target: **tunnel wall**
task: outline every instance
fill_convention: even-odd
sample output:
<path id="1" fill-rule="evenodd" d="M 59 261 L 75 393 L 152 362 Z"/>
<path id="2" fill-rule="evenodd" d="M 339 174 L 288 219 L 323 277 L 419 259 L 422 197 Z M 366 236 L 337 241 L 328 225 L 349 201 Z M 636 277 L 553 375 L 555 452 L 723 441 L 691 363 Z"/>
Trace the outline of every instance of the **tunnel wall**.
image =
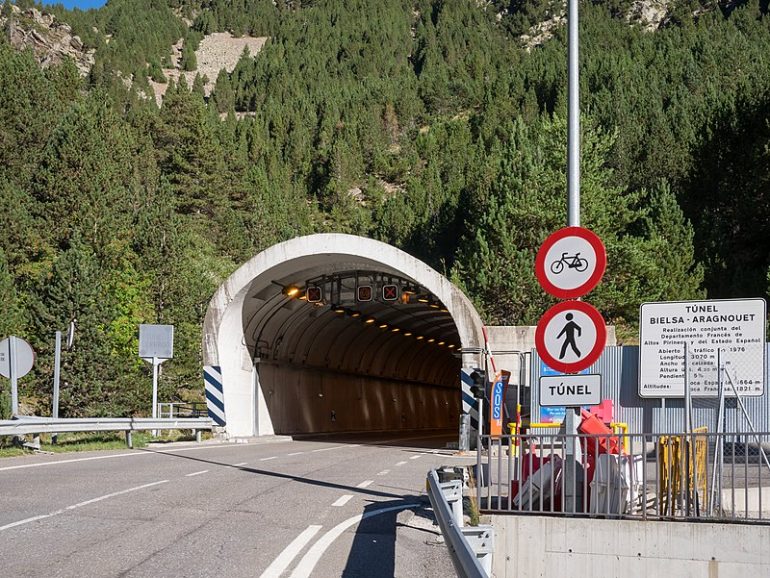
<path id="1" fill-rule="evenodd" d="M 456 427 L 460 410 L 460 398 L 456 388 L 444 387 L 431 384 L 408 382 L 380 377 L 348 374 L 290 365 L 262 362 L 258 366 L 259 384 L 276 434 L 322 433 L 326 432 L 443 429 Z M 335 421 L 330 418 L 335 411 Z"/>

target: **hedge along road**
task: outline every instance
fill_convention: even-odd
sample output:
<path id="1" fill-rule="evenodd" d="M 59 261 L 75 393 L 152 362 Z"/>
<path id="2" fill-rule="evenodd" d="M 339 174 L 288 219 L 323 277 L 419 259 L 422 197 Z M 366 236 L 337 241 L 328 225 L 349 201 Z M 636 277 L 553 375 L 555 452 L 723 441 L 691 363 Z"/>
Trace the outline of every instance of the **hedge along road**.
<path id="1" fill-rule="evenodd" d="M 247 444 L 205 445 L 168 449 L 86 454 L 82 457 L 38 456 L 0 460 L 0 559 L 10 576 L 153 576 L 164 575 L 207 576 L 432 576 L 452 570 L 445 546 L 436 542 L 437 528 L 431 526 L 419 496 L 424 493 L 426 471 L 434 466 L 464 463 L 442 447 L 449 438 L 444 436 L 391 440 L 351 439 L 258 442 Z M 396 519 L 402 511 L 424 526 L 396 539 Z"/>

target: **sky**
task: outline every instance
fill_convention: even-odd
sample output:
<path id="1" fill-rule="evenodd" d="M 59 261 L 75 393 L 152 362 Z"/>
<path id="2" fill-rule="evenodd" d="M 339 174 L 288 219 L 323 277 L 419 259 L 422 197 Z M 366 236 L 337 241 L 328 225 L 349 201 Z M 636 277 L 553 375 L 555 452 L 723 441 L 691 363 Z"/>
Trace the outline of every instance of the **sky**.
<path id="1" fill-rule="evenodd" d="M 97 8 L 105 4 L 107 0 L 43 0 L 43 4 L 61 4 L 69 9 L 78 8 L 82 10 L 86 10 L 92 8 Z"/>

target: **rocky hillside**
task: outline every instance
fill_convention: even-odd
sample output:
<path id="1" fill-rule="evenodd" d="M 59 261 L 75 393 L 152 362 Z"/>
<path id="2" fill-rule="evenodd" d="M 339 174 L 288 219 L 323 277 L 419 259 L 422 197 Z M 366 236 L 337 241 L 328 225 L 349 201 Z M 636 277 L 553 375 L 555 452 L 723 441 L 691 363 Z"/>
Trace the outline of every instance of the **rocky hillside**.
<path id="1" fill-rule="evenodd" d="M 31 49 L 40 63 L 44 68 L 61 63 L 66 59 L 71 58 L 82 76 L 88 75 L 94 62 L 94 49 L 87 50 L 78 36 L 74 34 L 70 25 L 59 21 L 52 14 L 40 11 L 34 8 L 22 11 L 15 4 L 11 9 L 11 17 L 0 16 L 0 27 L 14 48 L 21 49 Z"/>

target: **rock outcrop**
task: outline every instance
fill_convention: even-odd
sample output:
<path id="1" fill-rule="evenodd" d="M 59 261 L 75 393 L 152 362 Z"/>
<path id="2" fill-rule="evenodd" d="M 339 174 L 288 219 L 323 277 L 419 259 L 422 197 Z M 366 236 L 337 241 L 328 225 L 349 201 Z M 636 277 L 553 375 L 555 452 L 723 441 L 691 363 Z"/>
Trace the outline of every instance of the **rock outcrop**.
<path id="1" fill-rule="evenodd" d="M 43 68 L 58 64 L 69 58 L 73 60 L 82 77 L 89 73 L 94 62 L 94 50 L 85 48 L 80 38 L 74 34 L 70 25 L 59 21 L 51 14 L 33 8 L 23 11 L 13 5 L 11 18 L 0 17 L 0 28 L 9 40 L 11 45 L 20 50 L 31 49 Z"/>

